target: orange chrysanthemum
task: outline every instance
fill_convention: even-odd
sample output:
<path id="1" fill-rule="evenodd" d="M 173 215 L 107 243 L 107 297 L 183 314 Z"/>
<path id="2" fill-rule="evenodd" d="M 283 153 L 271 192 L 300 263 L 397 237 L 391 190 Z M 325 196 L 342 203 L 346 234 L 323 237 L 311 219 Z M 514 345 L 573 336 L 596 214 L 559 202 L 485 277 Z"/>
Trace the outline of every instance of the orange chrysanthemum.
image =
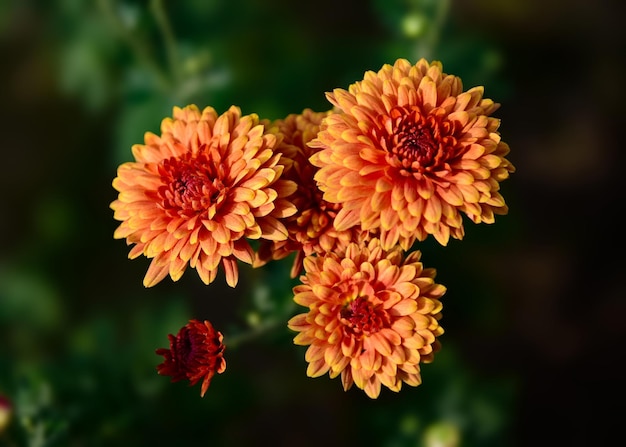
<path id="1" fill-rule="evenodd" d="M 429 63 L 423 59 L 412 66 L 407 60 L 399 59 L 392 65 L 385 64 L 378 72 L 367 71 L 363 80 L 351 85 L 348 90 L 336 89 L 327 95 L 328 100 L 341 111 L 326 118 L 316 139 L 309 144 L 321 149 L 312 156 L 311 163 L 320 168 L 315 177 L 328 202 L 341 203 L 342 207 L 335 220 L 335 228 L 340 231 L 359 225 L 364 229 L 379 231 L 383 248 L 388 249 L 399 243 L 406 251 L 417 240 L 423 240 L 431 233 L 441 245 L 446 245 L 451 237 L 462 240 L 464 232 L 461 212 L 474 222 L 494 223 L 494 214 L 506 214 L 508 209 L 499 191 L 499 182 L 507 178 L 515 168 L 505 157 L 509 151 L 508 145 L 501 141 L 498 131 L 499 120 L 489 116 L 500 106 L 491 100 L 483 98 L 483 87 L 474 87 L 464 93 L 460 78 L 442 73 L 442 65 L 438 62 Z"/>
<path id="2" fill-rule="evenodd" d="M 209 321 L 190 320 L 188 324 L 181 328 L 176 336 L 169 334 L 170 348 L 158 348 L 155 353 L 164 357 L 164 361 L 156 367 L 159 374 L 171 376 L 171 381 L 190 380 L 190 387 L 202 380 L 201 397 L 205 394 L 215 373 L 221 374 L 226 368 L 224 353 L 225 348 L 221 332 L 215 330 Z"/>
<path id="3" fill-rule="evenodd" d="M 268 133 L 256 114 L 241 116 L 240 108 L 233 106 L 220 117 L 211 106 L 201 112 L 194 104 L 183 108 L 174 107 L 173 118 L 165 118 L 161 124 L 161 137 L 149 132 L 145 136 L 145 145 L 137 144 L 132 147 L 135 162 L 122 163 L 112 184 L 120 195 L 111 205 L 116 219 L 122 222 L 114 233 L 115 238 L 125 238 L 128 244 L 135 244 L 128 255 L 131 259 L 143 254 L 152 260 L 144 279 L 145 287 L 153 286 L 169 274 L 175 282 L 180 278 L 188 265 L 196 269 L 203 282 L 208 285 L 215 279 L 219 265 L 223 266 L 227 283 L 233 288 L 238 280 L 237 260 L 252 264 L 254 255 L 248 239 L 285 240 L 288 234 L 280 219 L 293 215 L 297 209 L 285 198 L 297 188 L 294 183 L 280 178 L 285 166 L 278 162 L 282 156 L 274 151 L 278 142 L 276 135 Z"/>
<path id="4" fill-rule="evenodd" d="M 363 242 L 368 235 L 366 231 L 354 228 L 338 232 L 333 225 L 333 221 L 341 205 L 327 202 L 322 198 L 322 194 L 313 178 L 317 168 L 310 163 L 309 158 L 316 150 L 306 144 L 317 136 L 322 119 L 332 112 L 316 112 L 305 108 L 301 114 L 290 114 L 286 118 L 274 121 L 272 127 L 283 139 L 277 149 L 286 158 L 283 178 L 294 181 L 298 186 L 296 192 L 290 198 L 298 210 L 298 213 L 283 220 L 288 232 L 288 239 L 279 241 L 262 241 L 258 251 L 255 266 L 260 266 L 271 260 L 282 259 L 294 252 L 296 253 L 290 277 L 295 278 L 301 273 L 303 257 L 311 254 L 346 249 L 349 242 Z"/>
<path id="5" fill-rule="evenodd" d="M 354 384 L 372 398 L 379 396 L 381 384 L 396 392 L 400 390 L 403 382 L 414 387 L 421 383 L 420 364 L 432 361 L 434 353 L 439 347 L 437 337 L 444 332 L 438 322 L 442 307 L 440 299 L 445 292 L 445 287 L 434 282 L 435 269 L 423 269 L 418 250 L 403 258 L 403 252 L 399 246 L 389 251 L 382 250 L 379 239 L 373 239 L 365 246 L 350 243 L 344 255 L 331 252 L 324 255 L 309 256 L 304 259 L 305 275 L 301 276 L 302 284 L 293 288 L 295 302 L 308 308 L 308 312 L 293 317 L 288 323 L 290 329 L 299 332 L 294 339 L 295 345 L 309 345 L 305 357 L 308 364 L 307 376 L 318 377 L 328 372 L 331 378 L 341 375 L 343 386 L 346 391 Z"/>

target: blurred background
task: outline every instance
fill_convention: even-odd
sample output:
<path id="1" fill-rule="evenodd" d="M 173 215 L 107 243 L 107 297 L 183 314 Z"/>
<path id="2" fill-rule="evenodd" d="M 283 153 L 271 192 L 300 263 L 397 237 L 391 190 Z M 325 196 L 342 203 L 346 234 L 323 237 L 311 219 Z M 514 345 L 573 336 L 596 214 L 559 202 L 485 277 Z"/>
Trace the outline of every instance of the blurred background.
<path id="1" fill-rule="evenodd" d="M 624 109 L 624 3 L 616 2 L 513 0 L 393 0 L 292 2 L 287 0 L 83 1 L 0 1 L 0 116 L 2 162 L 0 228 L 0 446 L 212 445 L 339 446 L 353 445 L 451 447 L 458 446 L 601 445 L 621 433 L 624 405 L 623 371 L 626 310 L 621 222 Z M 131 159 L 131 144 L 143 142 L 144 131 L 156 131 L 175 105 L 213 106 L 220 114 L 232 104 L 271 120 L 308 108 L 328 110 L 324 92 L 350 84 L 398 57 L 440 59 L 446 72 L 462 77 L 465 88 L 484 84 L 485 96 L 503 104 L 495 115 L 502 120 L 500 130 L 517 170 L 501 187 L 511 212 L 491 225 L 466 225 L 466 237 L 444 248 L 427 241 L 422 246 L 424 266 L 438 269 L 437 281 L 449 287 L 444 299 L 442 348 L 432 364 L 423 366 L 423 385 L 394 393 L 384 389 L 379 399 L 370 401 L 358 388 L 343 393 L 339 379 L 307 378 L 303 347 L 295 347 L 285 323 L 296 311 L 291 304 L 290 258 L 253 271 L 242 265 L 239 287 L 228 289 L 221 275 L 207 288 L 190 269 L 177 284 L 168 279 L 148 290 L 141 285 L 148 259 L 128 260 L 126 243 L 111 237 L 117 225 L 108 206 L 117 195 L 111 185 L 118 165 Z M 204 399 L 194 387 L 156 374 L 157 348 L 168 347 L 167 333 L 176 333 L 190 318 L 209 319 L 226 335 L 227 371 L 215 377 Z"/>

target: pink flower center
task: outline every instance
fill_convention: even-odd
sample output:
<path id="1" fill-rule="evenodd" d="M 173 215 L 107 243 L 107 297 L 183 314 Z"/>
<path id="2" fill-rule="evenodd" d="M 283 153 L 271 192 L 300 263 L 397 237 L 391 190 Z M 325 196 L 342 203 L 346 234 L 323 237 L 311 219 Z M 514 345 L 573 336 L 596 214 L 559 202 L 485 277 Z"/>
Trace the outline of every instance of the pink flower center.
<path id="1" fill-rule="evenodd" d="M 158 191 L 163 208 L 173 215 L 191 217 L 207 211 L 211 205 L 219 206 L 224 199 L 227 190 L 217 174 L 214 167 L 204 154 L 194 156 L 189 153 L 179 158 L 173 157 L 163 160 L 158 168 L 163 185 Z"/>
<path id="2" fill-rule="evenodd" d="M 403 107 L 394 107 L 388 116 L 380 117 L 385 122 L 391 121 L 389 125 L 381 126 L 378 141 L 380 141 L 387 152 L 387 160 L 393 166 L 410 173 L 421 173 L 439 170 L 452 156 L 456 140 L 453 135 L 453 124 L 433 114 L 424 116 L 416 106 L 409 110 Z"/>
<path id="3" fill-rule="evenodd" d="M 352 335 L 359 337 L 366 336 L 377 332 L 388 325 L 389 321 L 388 315 L 381 308 L 372 306 L 365 297 L 358 297 L 347 304 L 340 312 L 341 322 L 346 326 L 346 330 Z"/>

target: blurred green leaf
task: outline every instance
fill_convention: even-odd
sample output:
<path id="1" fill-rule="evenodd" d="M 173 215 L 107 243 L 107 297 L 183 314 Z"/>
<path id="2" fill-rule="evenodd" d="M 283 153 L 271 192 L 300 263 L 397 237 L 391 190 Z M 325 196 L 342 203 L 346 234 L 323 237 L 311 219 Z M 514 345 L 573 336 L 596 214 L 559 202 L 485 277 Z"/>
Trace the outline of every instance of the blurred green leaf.
<path id="1" fill-rule="evenodd" d="M 1 305 L 0 322 L 6 326 L 13 325 L 24 328 L 23 334 L 34 340 L 45 333 L 49 333 L 61 327 L 63 323 L 63 307 L 61 303 L 61 298 L 54 286 L 38 273 L 5 265 L 0 265 L 0 301 Z"/>
<path id="2" fill-rule="evenodd" d="M 132 154 L 132 146 L 135 144 L 144 144 L 144 134 L 147 132 L 160 133 L 160 126 L 161 122 L 165 117 L 172 116 L 172 107 L 177 104 L 172 104 L 171 100 L 158 96 L 147 96 L 144 98 L 140 98 L 127 102 L 116 118 L 116 148 L 114 161 L 118 164 L 128 161 L 134 161 Z"/>

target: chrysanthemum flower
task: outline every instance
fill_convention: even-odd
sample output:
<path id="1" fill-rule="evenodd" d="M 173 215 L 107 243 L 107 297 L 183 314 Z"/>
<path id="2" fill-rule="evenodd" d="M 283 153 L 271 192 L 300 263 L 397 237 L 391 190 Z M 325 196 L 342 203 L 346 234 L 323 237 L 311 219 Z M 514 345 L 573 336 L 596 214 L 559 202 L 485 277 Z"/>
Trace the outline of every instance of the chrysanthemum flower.
<path id="1" fill-rule="evenodd" d="M 461 239 L 465 236 L 461 212 L 474 222 L 494 223 L 494 214 L 506 214 L 508 209 L 499 191 L 499 182 L 507 178 L 515 167 L 505 158 L 510 148 L 500 139 L 499 120 L 489 116 L 500 106 L 491 100 L 483 98 L 483 87 L 474 87 L 464 92 L 460 78 L 443 73 L 441 62 L 428 63 L 424 58 L 412 66 L 407 60 L 399 59 L 392 65 L 385 64 L 378 72 L 367 71 L 363 80 L 350 85 L 349 90 L 337 89 L 327 95 L 328 100 L 341 111 L 324 119 L 318 137 L 309 144 L 322 149 L 311 156 L 312 163 L 320 168 L 315 177 L 324 193 L 325 201 L 343 204 L 335 220 L 335 228 L 340 231 L 358 225 L 367 230 L 379 229 L 383 248 L 388 249 L 399 243 L 406 251 L 417 240 L 424 240 L 430 233 L 444 246 L 451 237 Z"/>
<path id="2" fill-rule="evenodd" d="M 272 129 L 282 137 L 282 141 L 276 149 L 284 155 L 286 167 L 282 177 L 293 181 L 298 185 L 296 191 L 290 198 L 298 210 L 297 214 L 282 220 L 288 231 L 288 240 L 274 241 L 262 241 L 254 265 L 260 266 L 271 260 L 281 259 L 292 253 L 296 253 L 290 277 L 295 278 L 301 273 L 303 257 L 312 254 L 345 249 L 350 242 L 363 242 L 369 233 L 356 227 L 338 232 L 333 225 L 334 218 L 342 205 L 327 202 L 322 198 L 322 194 L 313 178 L 317 168 L 310 163 L 309 157 L 317 150 L 306 145 L 317 135 L 322 119 L 332 112 L 316 112 L 307 108 L 300 114 L 290 114 L 286 118 L 274 121 L 271 125 Z"/>
<path id="3" fill-rule="evenodd" d="M 202 380 L 201 397 L 205 394 L 215 373 L 221 373 L 225 371 L 226 365 L 223 355 L 225 348 L 222 334 L 214 329 L 209 321 L 190 320 L 188 324 L 181 328 L 177 335 L 168 335 L 170 343 L 170 349 L 160 348 L 156 350 L 156 354 L 164 356 L 164 362 L 157 366 L 158 374 L 171 376 L 171 381 L 189 380 L 191 387 Z"/>
<path id="4" fill-rule="evenodd" d="M 330 252 L 324 255 L 307 256 L 304 260 L 305 273 L 301 278 L 302 284 L 293 288 L 295 302 L 308 308 L 308 312 L 294 316 L 288 323 L 289 328 L 298 332 L 294 340 L 294 344 L 309 346 L 304 357 L 308 363 L 307 376 L 318 377 L 328 372 L 331 378 L 341 375 L 343 386 L 346 391 L 354 384 L 372 398 L 379 396 L 381 384 L 396 392 L 400 390 L 403 382 L 414 387 L 421 383 L 420 364 L 430 362 L 439 346 L 437 337 L 444 332 L 438 322 L 442 307 L 440 299 L 445 292 L 445 287 L 434 282 L 435 269 L 423 269 L 419 251 L 412 252 L 405 257 L 399 245 L 388 251 L 383 250 L 378 239 L 371 239 L 367 245 L 350 244 L 344 254 Z"/>
<path id="5" fill-rule="evenodd" d="M 208 285 L 215 279 L 220 262 L 224 269 L 227 283 L 233 288 L 238 280 L 237 260 L 252 264 L 254 255 L 248 239 L 285 240 L 288 234 L 280 219 L 295 214 L 296 208 L 285 198 L 295 190 L 296 184 L 280 178 L 285 167 L 279 163 L 281 156 L 273 150 L 278 143 L 276 135 L 268 133 L 255 114 L 242 116 L 239 108 L 234 106 L 220 116 L 209 106 L 201 112 L 194 104 L 183 108 L 174 107 L 173 117 L 162 120 L 160 136 L 149 132 L 145 134 L 145 145 L 137 144 L 131 148 L 136 161 L 121 164 L 112 185 L 120 194 L 111 205 L 116 219 L 122 222 L 114 233 L 115 238 L 125 238 L 128 244 L 135 244 L 128 255 L 131 259 L 143 254 L 152 260 L 144 279 L 145 287 L 153 286 L 169 274 L 175 282 L 180 278 L 188 265 L 196 269 L 203 282 Z"/>

